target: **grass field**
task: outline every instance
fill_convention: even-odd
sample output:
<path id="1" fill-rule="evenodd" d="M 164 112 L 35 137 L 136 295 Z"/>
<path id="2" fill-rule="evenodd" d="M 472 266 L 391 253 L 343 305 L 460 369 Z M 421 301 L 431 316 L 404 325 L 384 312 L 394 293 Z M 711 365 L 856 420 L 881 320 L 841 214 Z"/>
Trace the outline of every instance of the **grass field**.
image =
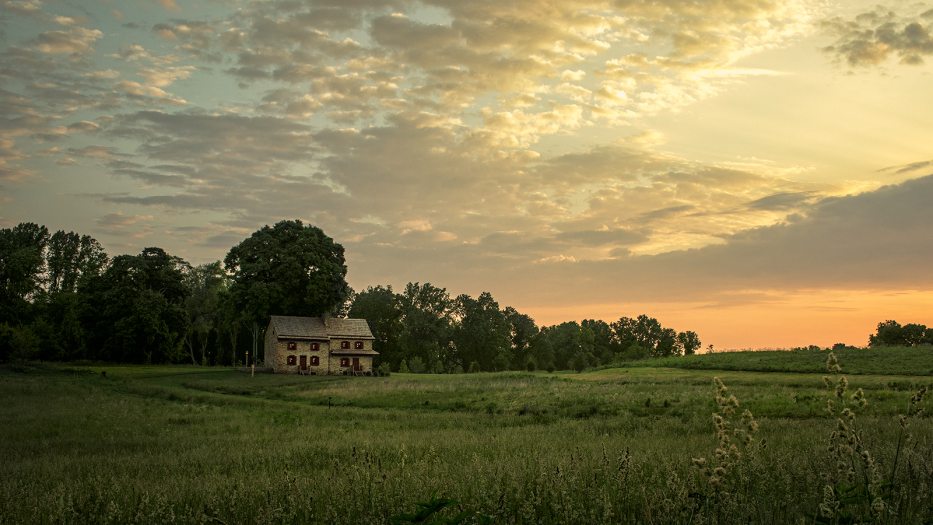
<path id="1" fill-rule="evenodd" d="M 577 373 L 511 373 L 452 375 L 395 374 L 385 378 L 303 377 L 246 374 L 223 368 L 34 365 L 0 368 L 0 523 L 300 523 L 373 523 L 414 521 L 420 504 L 435 503 L 437 522 L 492 523 L 765 523 L 818 522 L 827 479 L 838 478 L 837 459 L 828 449 L 838 422 L 824 411 L 828 394 L 820 373 L 741 371 L 642 366 Z M 896 416 L 906 413 L 915 390 L 933 386 L 933 377 L 906 373 L 892 364 L 899 373 L 853 375 L 845 398 L 862 387 L 869 404 L 847 425 L 858 429 L 859 449 L 869 451 L 880 481 L 867 490 L 858 458 L 851 464 L 857 482 L 837 485 L 835 522 L 862 518 L 891 523 L 929 523 L 933 512 L 933 422 L 928 413 L 910 418 L 906 442 Z M 714 376 L 720 377 L 740 402 L 740 410 L 725 419 L 740 426 L 739 411 L 749 408 L 761 426 L 750 443 L 737 445 L 742 457 L 723 462 L 726 471 L 713 483 L 694 463 L 694 457 L 716 463 Z M 873 514 L 869 493 L 880 496 L 886 507 Z M 932 370 L 929 354 L 920 366 Z"/>

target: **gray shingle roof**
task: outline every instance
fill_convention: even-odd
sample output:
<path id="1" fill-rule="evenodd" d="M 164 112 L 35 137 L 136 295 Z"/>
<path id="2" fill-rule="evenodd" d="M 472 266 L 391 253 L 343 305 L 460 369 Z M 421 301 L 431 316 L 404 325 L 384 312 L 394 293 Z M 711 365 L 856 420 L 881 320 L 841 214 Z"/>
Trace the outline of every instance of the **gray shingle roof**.
<path id="1" fill-rule="evenodd" d="M 326 329 L 329 336 L 334 337 L 347 337 L 369 339 L 374 339 L 366 319 L 336 318 L 326 318 Z"/>
<path id="2" fill-rule="evenodd" d="M 305 339 L 328 339 L 332 337 L 341 337 L 361 339 L 374 339 L 367 322 L 365 319 L 354 319 L 328 318 L 325 323 L 320 317 L 271 316 L 270 324 L 273 326 L 278 337 Z"/>

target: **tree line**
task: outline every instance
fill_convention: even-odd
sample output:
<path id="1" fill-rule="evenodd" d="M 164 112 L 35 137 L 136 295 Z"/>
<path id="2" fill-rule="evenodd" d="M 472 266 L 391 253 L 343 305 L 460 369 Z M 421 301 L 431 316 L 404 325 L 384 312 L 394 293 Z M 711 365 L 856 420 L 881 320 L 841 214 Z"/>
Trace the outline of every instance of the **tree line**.
<path id="1" fill-rule="evenodd" d="M 627 360 L 694 353 L 700 346 L 699 336 L 693 331 L 680 332 L 662 326 L 658 320 L 643 314 L 635 318 L 622 317 L 611 323 L 601 320 L 588 319 L 579 323 L 572 321 L 539 328 L 531 317 L 511 307 L 502 308 L 488 291 L 475 298 L 464 294 L 452 298 L 446 290 L 427 283 L 409 283 L 397 294 L 390 285 L 370 287 L 354 296 L 349 306 L 349 316 L 367 319 L 376 339 L 374 347 L 380 354 L 381 360 L 394 370 L 418 372 L 455 372 L 547 369 L 551 370 L 582 369 Z"/>
<path id="2" fill-rule="evenodd" d="M 887 320 L 878 324 L 875 333 L 869 336 L 869 346 L 873 347 L 886 346 L 910 346 L 933 345 L 933 327 L 928 328 L 927 326 L 922 324 L 910 323 L 903 325 L 894 320 Z"/>
<path id="3" fill-rule="evenodd" d="M 440 372 L 483 371 L 518 369 L 582 369 L 624 360 L 695 353 L 701 342 L 694 331 L 678 332 L 645 315 L 610 322 L 591 319 L 538 327 L 533 319 L 511 307 L 501 308 L 489 292 L 452 297 L 446 290 L 428 283 L 410 283 L 398 294 L 389 286 L 374 286 L 355 294 L 347 284 L 343 247 L 317 228 L 297 221 L 284 221 L 264 227 L 230 249 L 224 260 L 195 266 L 157 247 L 146 248 L 138 254 L 109 257 L 99 242 L 87 235 L 62 231 L 51 232 L 44 226 L 26 222 L 0 232 L 0 360 L 33 359 L 56 361 L 84 360 L 129 363 L 191 363 L 205 365 L 233 365 L 261 355 L 262 333 L 270 315 L 345 315 L 367 319 L 376 337 L 377 362 L 383 369 Z"/>

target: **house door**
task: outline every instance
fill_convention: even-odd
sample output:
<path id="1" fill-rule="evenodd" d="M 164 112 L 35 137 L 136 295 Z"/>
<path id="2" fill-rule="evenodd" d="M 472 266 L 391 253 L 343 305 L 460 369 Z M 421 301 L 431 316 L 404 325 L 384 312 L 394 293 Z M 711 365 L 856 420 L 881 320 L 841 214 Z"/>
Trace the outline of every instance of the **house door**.
<path id="1" fill-rule="evenodd" d="M 301 355 L 299 359 L 300 359 L 300 368 L 302 371 L 307 370 L 307 356 L 303 355 Z"/>
<path id="2" fill-rule="evenodd" d="M 354 371 L 361 371 L 362 369 L 359 358 L 355 357 L 352 360 L 352 367 Z"/>

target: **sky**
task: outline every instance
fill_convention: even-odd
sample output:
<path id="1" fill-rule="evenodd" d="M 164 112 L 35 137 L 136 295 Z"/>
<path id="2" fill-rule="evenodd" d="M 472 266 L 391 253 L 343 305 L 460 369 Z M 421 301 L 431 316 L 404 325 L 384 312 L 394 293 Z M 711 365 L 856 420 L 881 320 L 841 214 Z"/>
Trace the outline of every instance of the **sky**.
<path id="1" fill-rule="evenodd" d="M 0 228 L 28 221 L 94 236 L 112 256 L 156 245 L 195 264 L 216 260 L 263 225 L 294 218 L 319 227 L 345 247 L 351 287 L 430 281 L 454 294 L 490 292 L 499 302 L 529 314 L 541 325 L 588 318 L 611 320 L 645 313 L 678 330 L 693 330 L 718 349 L 865 343 L 879 321 L 933 322 L 933 2 L 798 0 L 443 0 L 94 1 L 0 0 Z"/>

